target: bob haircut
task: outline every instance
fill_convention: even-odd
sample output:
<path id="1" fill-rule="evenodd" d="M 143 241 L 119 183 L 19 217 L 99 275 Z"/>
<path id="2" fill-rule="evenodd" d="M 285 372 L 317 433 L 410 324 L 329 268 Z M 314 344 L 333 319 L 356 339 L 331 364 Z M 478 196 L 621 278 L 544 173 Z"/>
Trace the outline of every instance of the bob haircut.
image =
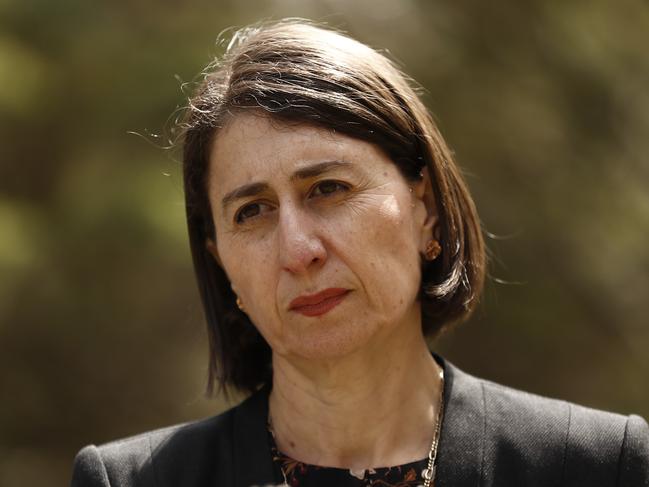
<path id="1" fill-rule="evenodd" d="M 183 170 L 187 222 L 194 268 L 207 322 L 209 338 L 209 371 L 207 391 L 210 395 L 216 386 L 226 393 L 231 388 L 251 393 L 272 380 L 271 349 L 244 312 L 239 310 L 226 273 L 206 248 L 207 240 L 217 238 L 209 201 L 207 184 L 211 143 L 228 121 L 243 111 L 262 113 L 281 123 L 309 124 L 372 143 L 384 150 L 408 182 L 420 181 L 424 170 L 429 171 L 439 223 L 441 254 L 435 261 L 422 261 L 421 303 L 423 333 L 431 338 L 452 324 L 465 320 L 474 309 L 482 290 L 485 272 L 485 249 L 479 221 L 475 206 L 452 155 L 429 113 L 406 78 L 394 64 L 380 53 L 338 32 L 301 20 L 291 19 L 246 27 L 234 33 L 223 57 L 208 66 L 195 94 L 190 100 L 183 123 Z"/>

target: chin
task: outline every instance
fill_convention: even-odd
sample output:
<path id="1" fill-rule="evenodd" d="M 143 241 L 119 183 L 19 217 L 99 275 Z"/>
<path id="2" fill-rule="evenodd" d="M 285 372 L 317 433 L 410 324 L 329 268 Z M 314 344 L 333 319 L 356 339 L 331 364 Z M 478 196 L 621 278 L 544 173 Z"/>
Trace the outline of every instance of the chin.
<path id="1" fill-rule="evenodd" d="M 311 327 L 297 335 L 287 345 L 286 349 L 288 354 L 309 360 L 331 360 L 340 359 L 361 350 L 369 345 L 376 333 L 377 328 L 366 325 L 360 325 L 347 321 L 343 324 L 332 327 Z"/>

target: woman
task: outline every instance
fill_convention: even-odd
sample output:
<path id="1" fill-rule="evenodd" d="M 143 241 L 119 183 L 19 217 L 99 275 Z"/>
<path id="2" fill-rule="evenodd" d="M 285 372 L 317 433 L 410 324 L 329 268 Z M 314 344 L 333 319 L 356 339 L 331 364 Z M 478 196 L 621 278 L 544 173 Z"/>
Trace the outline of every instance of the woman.
<path id="1" fill-rule="evenodd" d="M 188 110 L 184 132 L 184 172 L 188 224 L 194 264 L 208 324 L 210 344 L 210 384 L 252 393 L 248 400 L 220 416 L 82 450 L 76 460 L 72 486 L 138 486 L 365 485 L 510 486 L 649 486 L 649 427 L 637 416 L 624 417 L 520 392 L 469 376 L 429 351 L 426 340 L 452 324 L 466 319 L 475 307 L 482 288 L 485 270 L 484 246 L 474 205 L 449 151 L 424 106 L 398 70 L 384 56 L 343 35 L 299 21 L 285 21 L 263 27 L 244 29 L 235 35 L 223 60 L 210 69 Z"/>

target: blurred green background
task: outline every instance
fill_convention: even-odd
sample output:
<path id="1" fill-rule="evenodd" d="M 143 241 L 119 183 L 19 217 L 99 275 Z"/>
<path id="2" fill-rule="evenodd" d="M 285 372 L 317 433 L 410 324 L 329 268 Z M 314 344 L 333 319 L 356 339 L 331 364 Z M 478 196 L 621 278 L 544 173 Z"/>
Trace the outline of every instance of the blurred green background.
<path id="1" fill-rule="evenodd" d="M 596 407 L 649 416 L 649 161 L 649 5 L 646 1 L 593 2 L 376 0 L 172 1 L 0 0 L 0 486 L 67 485 L 74 453 L 84 445 L 217 413 L 227 406 L 223 400 L 203 398 L 207 351 L 202 314 L 193 277 L 186 235 L 178 149 L 166 149 L 176 110 L 187 102 L 180 85 L 191 81 L 222 48 L 215 43 L 220 31 L 262 19 L 303 16 L 345 29 L 361 41 L 388 51 L 425 89 L 424 97 L 465 172 L 481 213 L 493 258 L 483 304 L 471 321 L 441 340 L 437 348 L 464 370 L 511 386 Z"/>

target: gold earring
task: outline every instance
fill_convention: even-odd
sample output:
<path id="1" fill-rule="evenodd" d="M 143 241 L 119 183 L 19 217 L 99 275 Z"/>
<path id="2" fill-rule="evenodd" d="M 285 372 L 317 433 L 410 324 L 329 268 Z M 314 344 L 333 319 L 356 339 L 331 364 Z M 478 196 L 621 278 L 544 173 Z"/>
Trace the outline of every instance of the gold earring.
<path id="1" fill-rule="evenodd" d="M 441 253 L 442 249 L 438 241 L 434 239 L 430 239 L 427 243 L 425 251 L 424 256 L 427 261 L 432 261 L 436 259 L 439 255 Z"/>
<path id="2" fill-rule="evenodd" d="M 243 303 L 242 302 L 240 298 L 240 297 L 237 296 L 236 300 L 236 304 L 238 308 L 242 311 L 244 311 Z"/>

